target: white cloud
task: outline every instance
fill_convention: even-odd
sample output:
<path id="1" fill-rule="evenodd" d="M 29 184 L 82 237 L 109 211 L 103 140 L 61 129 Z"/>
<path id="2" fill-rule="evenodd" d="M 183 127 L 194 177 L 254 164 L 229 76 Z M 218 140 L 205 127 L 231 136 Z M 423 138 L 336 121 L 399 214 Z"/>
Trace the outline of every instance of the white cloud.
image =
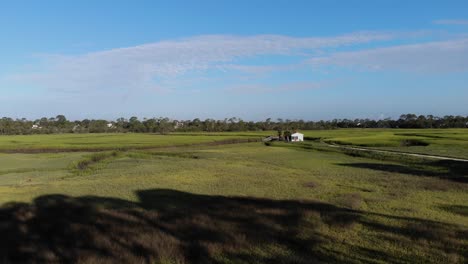
<path id="1" fill-rule="evenodd" d="M 354 68 L 365 70 L 393 70 L 411 72 L 459 72 L 468 70 L 468 38 L 466 39 L 452 40 L 448 41 L 432 42 L 420 44 L 405 45 L 348 52 L 338 52 L 328 56 L 313 58 L 309 60 L 310 64 L 317 66 L 328 66 L 326 65 Z"/>
<path id="2" fill-rule="evenodd" d="M 223 71 L 232 71 L 230 70 L 238 71 L 242 73 L 255 74 L 265 74 L 277 71 L 289 71 L 304 67 L 304 63 L 300 61 L 300 63 L 293 64 L 271 65 L 253 65 L 231 64 L 222 64 L 216 67 L 220 70 Z"/>
<path id="3" fill-rule="evenodd" d="M 433 22 L 434 24 L 445 25 L 468 25 L 468 20 L 466 19 L 445 19 L 441 20 L 436 20 Z"/>
<path id="4" fill-rule="evenodd" d="M 254 84 L 248 84 L 233 86 L 231 86 L 225 89 L 226 91 L 238 94 L 264 94 L 269 93 L 288 92 L 308 90 L 323 88 L 325 85 L 325 83 L 317 82 L 299 82 L 295 83 L 289 83 L 278 85 Z"/>
<path id="5" fill-rule="evenodd" d="M 36 71 L 32 71 L 29 66 L 27 72 L 9 76 L 8 83 L 31 84 L 35 87 L 40 87 L 57 91 L 81 94 L 128 94 L 136 90 L 156 91 L 166 93 L 183 86 L 187 89 L 199 89 L 199 87 L 189 87 L 194 83 L 207 83 L 206 78 L 224 78 L 205 73 L 209 71 L 232 72 L 239 74 L 237 83 L 244 80 L 255 82 L 255 78 L 246 78 L 250 75 L 256 77 L 278 71 L 292 71 L 306 67 L 334 65 L 370 70 L 394 70 L 426 72 L 431 71 L 461 71 L 468 70 L 468 38 L 454 40 L 343 52 L 344 47 L 353 46 L 353 50 L 364 44 L 401 38 L 410 39 L 419 37 L 422 32 L 398 33 L 359 32 L 340 36 L 324 37 L 293 37 L 278 35 L 235 36 L 223 35 L 212 35 L 158 42 L 132 47 L 115 49 L 78 55 L 44 55 Z M 245 59 L 268 55 L 294 57 L 296 61 L 287 64 L 266 60 L 269 64 L 255 65 L 245 63 Z M 258 86 L 242 88 L 260 92 L 272 92 L 271 87 Z M 275 87 L 276 91 L 283 89 Z M 238 86 L 237 91 L 243 90 Z M 312 55 L 317 57 L 309 59 Z"/>
<path id="6" fill-rule="evenodd" d="M 209 69 L 219 70 L 268 71 L 274 66 L 261 66 L 229 65 L 237 60 L 264 55 L 294 55 L 301 54 L 305 51 L 312 53 L 322 48 L 338 47 L 393 39 L 395 34 L 386 33 L 358 32 L 351 34 L 332 37 L 321 37 L 303 38 L 275 35 L 238 36 L 216 35 L 202 36 L 178 40 L 164 41 L 132 47 L 115 49 L 81 55 L 55 55 L 45 56 L 38 71 L 18 74 L 9 77 L 10 81 L 31 83 L 50 89 L 75 92 L 103 90 L 134 89 L 160 90 L 161 80 L 175 77 L 188 72 L 205 71 Z"/>

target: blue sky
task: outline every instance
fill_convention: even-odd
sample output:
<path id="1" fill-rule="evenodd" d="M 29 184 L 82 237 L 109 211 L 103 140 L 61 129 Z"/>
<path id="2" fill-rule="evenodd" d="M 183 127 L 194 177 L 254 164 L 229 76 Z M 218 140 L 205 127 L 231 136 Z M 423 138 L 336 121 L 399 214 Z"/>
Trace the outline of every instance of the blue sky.
<path id="1" fill-rule="evenodd" d="M 258 120 L 270 117 L 313 120 L 337 118 L 375 118 L 396 117 L 402 113 L 445 115 L 468 115 L 468 1 L 204 1 L 58 1 L 1 1 L 0 6 L 0 116 L 35 118 L 65 114 L 69 119 L 167 116 L 176 119 L 240 117 L 247 120 Z"/>

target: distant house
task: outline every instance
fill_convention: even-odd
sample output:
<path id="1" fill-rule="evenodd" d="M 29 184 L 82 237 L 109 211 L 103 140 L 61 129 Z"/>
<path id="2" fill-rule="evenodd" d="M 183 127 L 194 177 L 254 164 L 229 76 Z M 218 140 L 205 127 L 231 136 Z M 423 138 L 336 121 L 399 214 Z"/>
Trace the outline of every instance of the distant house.
<path id="1" fill-rule="evenodd" d="M 291 142 L 300 142 L 304 141 L 304 134 L 296 132 L 292 134 L 291 137 Z"/>
<path id="2" fill-rule="evenodd" d="M 174 124 L 174 129 L 182 128 L 184 125 L 184 123 L 183 122 L 175 121 Z"/>
<path id="3" fill-rule="evenodd" d="M 111 123 L 108 123 L 107 126 L 107 128 L 112 128 L 115 126 Z"/>
<path id="4" fill-rule="evenodd" d="M 32 129 L 40 129 L 43 127 L 41 127 L 37 124 L 33 124 L 31 128 Z"/>

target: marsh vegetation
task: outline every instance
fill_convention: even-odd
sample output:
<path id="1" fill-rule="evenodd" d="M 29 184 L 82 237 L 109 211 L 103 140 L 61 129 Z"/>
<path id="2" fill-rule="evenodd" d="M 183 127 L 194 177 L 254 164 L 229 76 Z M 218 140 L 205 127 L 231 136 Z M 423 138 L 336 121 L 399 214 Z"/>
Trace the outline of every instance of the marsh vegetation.
<path id="1" fill-rule="evenodd" d="M 397 155 L 369 154 L 330 148 L 323 142 L 332 141 L 347 144 L 365 145 L 372 148 L 390 148 L 467 157 L 466 130 L 360 130 L 305 131 L 306 136 L 317 139 L 298 143 L 273 142 L 268 146 L 256 141 L 269 132 L 159 135 L 151 134 L 111 134 L 8 136 L 1 137 L 0 172 L 0 232 L 5 235 L 0 245 L 1 262 L 59 262 L 104 263 L 127 262 L 170 263 L 305 263 L 315 262 L 332 263 L 344 262 L 353 263 L 385 262 L 464 263 L 468 258 L 468 182 L 468 163 L 415 158 L 402 158 Z M 401 140 L 416 138 L 429 142 L 427 146 L 401 146 Z"/>

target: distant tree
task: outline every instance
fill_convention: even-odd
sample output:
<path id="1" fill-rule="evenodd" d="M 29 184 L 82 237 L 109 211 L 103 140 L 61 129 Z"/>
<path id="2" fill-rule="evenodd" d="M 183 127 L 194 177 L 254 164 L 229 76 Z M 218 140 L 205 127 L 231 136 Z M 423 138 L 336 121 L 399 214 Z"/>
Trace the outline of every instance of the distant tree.
<path id="1" fill-rule="evenodd" d="M 24 118 L 13 119 L 8 117 L 4 117 L 0 119 L 0 134 L 6 135 L 21 134 L 74 133 L 79 133 L 126 132 L 143 133 L 148 132 L 165 134 L 174 131 L 205 131 L 209 132 L 222 131 L 245 131 L 274 130 L 278 131 L 278 136 L 287 137 L 287 131 L 302 129 L 319 129 L 356 128 L 464 128 L 468 127 L 468 116 L 457 116 L 449 115 L 442 117 L 430 115 L 403 114 L 399 118 L 395 120 L 388 118 L 382 120 L 362 119 L 340 119 L 313 121 L 282 119 L 278 119 L 274 122 L 270 117 L 263 121 L 256 122 L 252 121 L 247 122 L 237 117 L 226 118 L 221 120 L 216 120 L 208 118 L 203 121 L 197 118 L 190 120 L 171 120 L 165 117 L 153 118 L 143 118 L 142 122 L 136 116 L 132 117 L 128 120 L 124 118 L 119 118 L 115 121 L 101 120 L 92 120 L 86 119 L 82 120 L 70 121 L 63 115 L 59 115 L 49 118 L 45 117 L 31 121 Z M 112 124 L 111 128 L 107 125 Z"/>
<path id="2" fill-rule="evenodd" d="M 157 128 L 159 133 L 162 134 L 166 134 L 172 131 L 173 130 L 173 126 L 172 122 L 170 122 L 169 118 L 165 118 L 161 117 L 158 120 L 158 128 Z"/>
<path id="3" fill-rule="evenodd" d="M 139 118 L 134 116 L 130 118 L 128 123 L 129 125 L 129 130 L 132 132 L 136 132 L 134 133 L 141 132 L 148 132 L 146 131 L 145 130 L 145 126 L 137 119 Z"/>
<path id="4" fill-rule="evenodd" d="M 284 131 L 283 134 L 284 140 L 288 142 L 291 141 L 291 132 L 288 130 Z"/>

